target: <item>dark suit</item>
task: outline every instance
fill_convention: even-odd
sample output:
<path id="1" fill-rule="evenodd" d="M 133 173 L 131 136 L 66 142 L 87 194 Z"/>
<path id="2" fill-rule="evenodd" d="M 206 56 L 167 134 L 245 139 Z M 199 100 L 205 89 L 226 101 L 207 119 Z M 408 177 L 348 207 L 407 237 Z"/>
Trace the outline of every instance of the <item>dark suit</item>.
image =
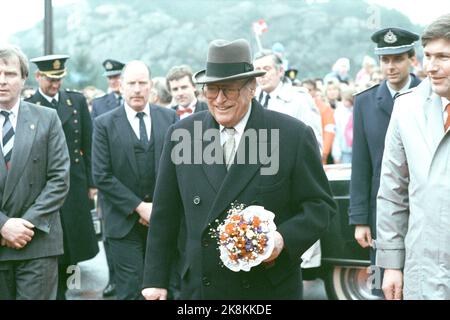
<path id="1" fill-rule="evenodd" d="M 393 107 L 394 101 L 384 80 L 381 84 L 372 87 L 356 95 L 354 101 L 353 144 L 351 190 L 349 217 L 349 221 L 352 226 L 358 224 L 371 226 L 372 237 L 376 238 L 376 198 L 380 182 L 381 163 L 384 149 L 384 144 L 386 133 Z M 412 74 L 411 88 L 417 86 L 421 81 Z"/>
<path id="2" fill-rule="evenodd" d="M 105 222 L 105 232 L 111 247 L 115 268 L 118 299 L 135 299 L 140 297 L 140 286 L 142 282 L 143 267 L 147 229 L 138 222 L 139 216 L 134 210 L 142 201 L 151 202 L 153 196 L 142 189 L 142 177 L 138 169 L 138 160 L 134 148 L 136 137 L 126 116 L 125 107 L 120 107 L 95 119 L 95 125 L 93 147 L 93 172 L 94 180 L 104 198 L 103 206 Z M 154 169 L 154 178 L 156 176 L 162 150 L 164 137 L 170 125 L 177 121 L 177 117 L 174 111 L 156 106 L 150 105 L 151 133 L 150 141 L 154 149 L 152 165 Z"/>
<path id="3" fill-rule="evenodd" d="M 96 98 L 92 100 L 92 108 L 91 115 L 92 119 L 94 119 L 98 116 L 114 109 L 120 106 L 119 100 L 116 98 L 116 94 L 113 92 L 110 93 L 105 95 L 101 97 Z"/>
<path id="4" fill-rule="evenodd" d="M 210 142 L 195 141 L 202 138 L 194 136 L 194 122 L 201 123 L 203 131 L 220 128 L 218 124 L 209 112 L 200 112 L 182 120 L 173 126 L 166 137 L 154 198 L 154 205 L 149 227 L 143 287 L 167 288 L 170 275 L 170 269 L 177 243 L 182 245 L 181 299 L 299 299 L 302 295 L 300 257 L 320 236 L 327 228 L 336 209 L 322 165 L 316 140 L 311 129 L 292 117 L 265 109 L 253 99 L 251 114 L 245 129 L 269 129 L 268 150 L 279 148 L 279 171 L 273 175 L 261 175 L 262 165 L 259 158 L 256 164 L 233 164 L 227 173 L 225 164 L 174 164 L 170 154 L 176 144 L 170 138 L 175 129 L 186 129 L 194 139 L 192 149 L 200 144 L 204 151 Z M 275 213 L 276 230 L 284 237 L 285 248 L 271 266 L 260 265 L 249 272 L 234 272 L 222 267 L 216 242 L 209 236 L 210 226 L 216 219 L 223 220 L 232 201 L 249 205 L 256 203 Z M 271 129 L 279 129 L 279 141 L 271 145 Z M 179 226 L 182 221 L 182 239 L 178 242 Z M 262 139 L 258 144 L 267 144 Z M 245 151 L 248 155 L 248 145 Z"/>
<path id="5" fill-rule="evenodd" d="M 69 169 L 70 165 L 69 156 L 60 121 L 55 111 L 44 108 L 25 102 L 21 102 L 18 116 L 10 170 L 7 172 L 2 152 L 0 152 L 0 229 L 9 218 L 23 218 L 35 225 L 33 239 L 22 249 L 13 249 L 5 247 L 0 247 L 0 298 L 55 299 L 56 290 L 50 288 L 51 280 L 45 277 L 36 282 L 34 278 L 30 278 L 30 283 L 21 283 L 17 290 L 19 296 L 15 296 L 14 287 L 18 283 L 12 283 L 13 290 L 5 288 L 2 279 L 5 271 L 14 273 L 14 264 L 46 257 L 54 257 L 63 253 L 63 236 L 59 212 L 69 189 Z M 37 273 L 36 266 L 29 265 L 34 270 L 20 270 L 22 278 L 27 274 L 31 277 Z M 55 259 L 54 269 L 43 270 L 56 281 L 57 264 Z M 49 295 L 49 289 L 54 292 Z"/>
<path id="6" fill-rule="evenodd" d="M 206 102 L 202 101 L 201 101 L 197 99 L 197 104 L 196 102 L 194 113 L 197 113 L 203 111 L 208 110 L 208 106 Z M 179 106 L 180 105 L 176 105 L 172 107 L 171 107 L 174 111 L 178 111 L 177 110 Z"/>

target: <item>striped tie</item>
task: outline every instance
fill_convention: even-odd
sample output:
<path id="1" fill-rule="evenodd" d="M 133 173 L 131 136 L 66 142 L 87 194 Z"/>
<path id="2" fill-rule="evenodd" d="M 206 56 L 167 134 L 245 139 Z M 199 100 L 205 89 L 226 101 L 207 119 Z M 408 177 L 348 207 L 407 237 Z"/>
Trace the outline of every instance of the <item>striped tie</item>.
<path id="1" fill-rule="evenodd" d="M 446 132 L 450 127 L 450 102 L 446 107 L 447 114 L 447 118 L 445 123 L 444 126 L 444 132 Z"/>
<path id="2" fill-rule="evenodd" d="M 14 130 L 12 126 L 12 124 L 9 118 L 10 114 L 9 112 L 5 111 L 0 111 L 0 113 L 4 116 L 5 120 L 3 124 L 2 133 L 2 144 L 3 148 L 2 149 L 4 158 L 7 168 L 8 170 L 9 168 L 9 163 L 11 158 L 13 145 L 14 143 Z"/>

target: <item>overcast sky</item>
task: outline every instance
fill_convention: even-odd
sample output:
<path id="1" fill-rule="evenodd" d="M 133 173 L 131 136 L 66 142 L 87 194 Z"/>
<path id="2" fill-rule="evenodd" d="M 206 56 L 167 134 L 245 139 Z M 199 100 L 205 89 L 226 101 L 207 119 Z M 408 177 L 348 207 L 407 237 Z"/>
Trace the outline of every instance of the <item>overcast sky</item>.
<path id="1" fill-rule="evenodd" d="M 30 28 L 36 23 L 44 18 L 44 0 L 2 0 L 2 16 L 0 20 L 0 42 L 6 42 L 8 37 L 16 32 Z M 396 9 L 402 12 L 408 16 L 412 22 L 424 25 L 426 25 L 442 14 L 446 13 L 450 13 L 450 0 L 366 0 L 370 3 L 379 4 L 386 7 Z M 81 0 L 53 0 L 54 6 L 66 5 L 68 3 L 76 2 Z"/>

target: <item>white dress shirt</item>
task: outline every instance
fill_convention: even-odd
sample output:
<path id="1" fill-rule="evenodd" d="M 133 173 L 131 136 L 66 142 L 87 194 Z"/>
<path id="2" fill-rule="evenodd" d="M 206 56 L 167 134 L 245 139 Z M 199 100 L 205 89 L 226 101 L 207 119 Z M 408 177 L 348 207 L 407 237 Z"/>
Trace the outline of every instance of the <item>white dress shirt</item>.
<path id="1" fill-rule="evenodd" d="M 137 138 L 140 139 L 140 126 L 139 122 L 140 122 L 139 118 L 137 116 L 137 112 L 133 109 L 126 103 L 124 103 L 125 110 L 127 118 Z M 150 109 L 148 103 L 141 112 L 144 112 L 145 116 L 143 117 L 146 128 L 147 136 L 150 141 L 151 127 Z"/>
<path id="2" fill-rule="evenodd" d="M 43 93 L 41 89 L 39 88 L 38 90 L 41 95 L 51 104 L 53 99 L 55 99 L 58 103 L 59 101 L 59 93 L 56 93 L 56 95 L 52 97 L 49 96 Z"/>

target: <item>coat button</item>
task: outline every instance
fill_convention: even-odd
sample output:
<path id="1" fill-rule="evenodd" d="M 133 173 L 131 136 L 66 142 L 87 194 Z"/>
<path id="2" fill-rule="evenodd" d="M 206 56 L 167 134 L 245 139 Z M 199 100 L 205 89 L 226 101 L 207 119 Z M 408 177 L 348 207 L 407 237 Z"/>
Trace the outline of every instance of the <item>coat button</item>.
<path id="1" fill-rule="evenodd" d="M 76 128 L 74 131 L 75 134 L 78 134 L 79 132 L 78 128 L 77 130 Z"/>
<path id="2" fill-rule="evenodd" d="M 80 159 L 79 161 L 79 158 L 75 158 L 74 161 L 75 163 L 79 163 Z"/>
<path id="3" fill-rule="evenodd" d="M 242 282 L 242 286 L 244 289 L 248 289 L 252 286 L 250 284 L 247 280 L 243 280 Z"/>
<path id="4" fill-rule="evenodd" d="M 75 148 L 74 153 L 79 153 L 79 151 L 80 150 L 76 149 Z"/>
<path id="5" fill-rule="evenodd" d="M 78 139 L 75 139 L 74 142 L 75 143 L 77 144 L 78 143 Z"/>
<path id="6" fill-rule="evenodd" d="M 201 201 L 201 198 L 199 196 L 195 196 L 193 199 L 193 203 L 196 205 L 199 205 Z"/>
<path id="7" fill-rule="evenodd" d="M 203 277 L 202 280 L 204 286 L 210 286 L 211 284 L 210 280 L 206 277 Z"/>
<path id="8" fill-rule="evenodd" d="M 77 110 L 73 110 L 73 114 L 76 115 L 77 114 Z"/>
<path id="9" fill-rule="evenodd" d="M 78 124 L 78 120 L 76 118 L 74 121 L 74 124 Z"/>

